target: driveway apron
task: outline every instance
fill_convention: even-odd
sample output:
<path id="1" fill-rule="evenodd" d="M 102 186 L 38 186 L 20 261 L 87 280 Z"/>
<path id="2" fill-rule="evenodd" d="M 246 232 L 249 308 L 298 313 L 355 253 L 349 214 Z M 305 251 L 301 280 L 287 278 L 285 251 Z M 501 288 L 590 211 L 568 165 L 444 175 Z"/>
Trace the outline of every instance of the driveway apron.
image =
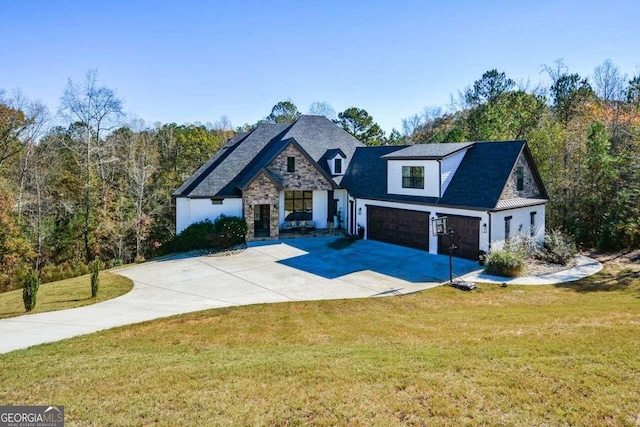
<path id="1" fill-rule="evenodd" d="M 412 293 L 437 286 L 448 279 L 448 257 L 429 254 L 423 251 L 369 240 L 350 241 L 339 237 L 317 237 L 253 243 L 244 251 L 234 255 L 193 257 L 181 256 L 134 265 L 114 271 L 133 280 L 134 286 L 130 292 L 120 297 L 94 305 L 54 312 L 34 314 L 0 320 L 0 354 L 15 350 L 120 326 L 207 309 L 252 304 L 350 298 L 361 298 Z M 476 263 L 462 259 L 454 259 L 454 273 L 459 276 L 479 269 Z"/>

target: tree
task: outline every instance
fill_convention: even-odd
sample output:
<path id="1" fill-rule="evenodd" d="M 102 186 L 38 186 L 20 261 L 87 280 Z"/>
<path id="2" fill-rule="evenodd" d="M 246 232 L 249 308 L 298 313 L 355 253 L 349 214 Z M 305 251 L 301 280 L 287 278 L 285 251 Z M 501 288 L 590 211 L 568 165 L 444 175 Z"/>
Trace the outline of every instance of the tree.
<path id="1" fill-rule="evenodd" d="M 28 100 L 17 90 L 12 97 L 6 99 L 0 90 L 0 167 L 2 167 L 3 163 L 21 152 L 26 144 L 35 142 L 40 135 L 45 124 L 48 118 L 48 109 L 39 101 L 33 102 Z"/>
<path id="2" fill-rule="evenodd" d="M 557 60 L 555 69 L 545 65 L 544 68 L 552 79 L 552 84 L 550 88 L 551 104 L 559 120 L 566 125 L 577 112 L 580 105 L 586 100 L 593 97 L 594 93 L 586 78 L 582 78 L 578 73 L 569 74 L 567 68 L 561 60 Z"/>
<path id="3" fill-rule="evenodd" d="M 28 312 L 32 311 L 36 306 L 37 296 L 40 284 L 40 279 L 36 270 L 31 270 L 26 277 L 23 289 L 23 301 L 25 309 Z"/>
<path id="4" fill-rule="evenodd" d="M 314 102 L 310 105 L 309 109 L 308 114 L 312 115 L 316 115 L 323 116 L 332 121 L 337 119 L 337 114 L 334 108 L 327 102 L 323 101 L 324 102 Z"/>
<path id="5" fill-rule="evenodd" d="M 101 132 L 111 130 L 115 120 L 122 115 L 122 103 L 113 90 L 106 87 L 98 87 L 97 70 L 89 70 L 86 75 L 85 80 L 82 84 L 76 83 L 69 79 L 61 100 L 60 114 L 70 121 L 79 123 L 83 131 L 84 159 L 83 177 L 84 181 L 84 225 L 83 236 L 86 261 L 91 261 L 94 255 L 91 249 L 91 232 L 90 223 L 94 208 L 92 201 L 93 177 L 94 169 L 97 169 L 101 188 L 103 207 L 106 208 L 107 198 L 104 164 L 109 160 L 105 158 L 101 137 Z"/>
<path id="6" fill-rule="evenodd" d="M 406 137 L 400 133 L 397 129 L 393 128 L 388 138 L 387 139 L 386 137 L 384 141 L 386 145 L 402 145 L 406 144 Z"/>
<path id="7" fill-rule="evenodd" d="M 350 107 L 343 112 L 339 113 L 337 122 L 342 128 L 355 137 L 355 138 L 368 145 L 380 145 L 380 144 L 384 137 L 384 132 L 369 114 L 366 110 L 354 107 Z"/>
<path id="8" fill-rule="evenodd" d="M 4 180 L 0 177 L 0 289 L 9 290 L 19 284 L 16 283 L 18 269 L 25 265 L 30 263 L 34 256 L 33 250 L 25 238 L 17 217 L 13 207 L 13 199 L 12 194 Z"/>
<path id="9" fill-rule="evenodd" d="M 599 98 L 605 101 L 614 101 L 623 100 L 625 93 L 625 83 L 628 76 L 621 74 L 619 69 L 610 59 L 606 59 L 604 62 L 595 68 L 593 77 L 594 89 Z"/>
<path id="10" fill-rule="evenodd" d="M 274 105 L 270 115 L 266 117 L 267 122 L 274 123 L 292 123 L 298 119 L 301 115 L 296 106 L 290 101 L 281 101 Z"/>
<path id="11" fill-rule="evenodd" d="M 467 119 L 467 125 L 470 138 L 476 140 L 497 140 L 520 139 L 526 138 L 527 134 L 535 127 L 545 108 L 544 98 L 521 91 L 513 91 L 501 94 L 491 103 L 487 102 L 472 108 L 469 112 Z"/>
<path id="12" fill-rule="evenodd" d="M 509 91 L 515 86 L 515 82 L 511 79 L 507 78 L 505 72 L 498 72 L 495 68 L 484 73 L 480 79 L 474 82 L 473 87 L 466 90 L 464 96 L 465 101 L 468 106 L 476 106 L 485 103 L 492 104 L 503 94 Z"/>
<path id="13" fill-rule="evenodd" d="M 631 79 L 628 84 L 627 95 L 627 102 L 634 104 L 640 105 L 640 74 Z"/>

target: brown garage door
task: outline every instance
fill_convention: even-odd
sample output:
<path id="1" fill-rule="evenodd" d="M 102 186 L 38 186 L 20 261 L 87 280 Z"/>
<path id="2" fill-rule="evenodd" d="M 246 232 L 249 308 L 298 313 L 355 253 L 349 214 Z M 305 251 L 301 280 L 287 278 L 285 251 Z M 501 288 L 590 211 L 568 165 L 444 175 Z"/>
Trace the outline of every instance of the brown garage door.
<path id="1" fill-rule="evenodd" d="M 480 220 L 479 218 L 447 215 L 448 219 L 448 227 L 454 231 L 453 238 L 454 245 L 457 247 L 453 252 L 453 256 L 474 260 L 478 260 Z M 450 240 L 449 235 L 438 236 L 438 254 L 449 254 Z"/>
<path id="2" fill-rule="evenodd" d="M 394 244 L 421 249 L 428 250 L 429 240 L 429 213 L 383 207 L 367 206 L 368 238 Z"/>

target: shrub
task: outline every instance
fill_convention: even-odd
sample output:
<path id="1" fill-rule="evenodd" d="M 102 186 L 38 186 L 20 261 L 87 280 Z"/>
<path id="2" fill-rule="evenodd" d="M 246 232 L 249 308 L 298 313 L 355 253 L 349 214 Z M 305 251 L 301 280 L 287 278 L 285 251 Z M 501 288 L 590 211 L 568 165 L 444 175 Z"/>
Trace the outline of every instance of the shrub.
<path id="1" fill-rule="evenodd" d="M 539 258 L 550 263 L 565 265 L 574 258 L 577 253 L 576 245 L 570 237 L 557 230 L 552 231 L 547 233 L 545 237 L 544 249 L 539 253 Z"/>
<path id="2" fill-rule="evenodd" d="M 27 275 L 24 283 L 23 292 L 23 299 L 25 310 L 28 312 L 32 311 L 35 308 L 37 295 L 40 284 L 40 279 L 36 270 L 31 270 Z"/>
<path id="3" fill-rule="evenodd" d="M 213 223 L 208 220 L 192 224 L 164 245 L 163 250 L 164 254 L 180 252 L 186 252 L 192 250 L 217 250 L 226 249 L 245 242 L 245 239 L 248 228 L 246 223 L 242 218 L 220 215 Z"/>
<path id="4" fill-rule="evenodd" d="M 163 246 L 164 253 L 168 253 L 185 252 L 190 250 L 203 249 L 211 249 L 211 237 L 214 231 L 213 223 L 208 220 L 192 224 L 170 240 Z"/>
<path id="5" fill-rule="evenodd" d="M 89 267 L 91 283 L 91 297 L 96 298 L 98 293 L 99 287 L 99 273 L 102 266 L 100 260 L 95 260 L 90 263 Z"/>
<path id="6" fill-rule="evenodd" d="M 246 221 L 239 217 L 220 215 L 213 223 L 214 230 L 213 237 L 213 247 L 216 249 L 225 249 L 244 243 L 248 229 Z"/>
<path id="7" fill-rule="evenodd" d="M 506 241 L 504 249 L 508 252 L 512 252 L 521 255 L 524 259 L 537 257 L 541 247 L 541 245 L 539 241 L 528 233 L 522 232 Z"/>
<path id="8" fill-rule="evenodd" d="M 497 251 L 494 251 L 489 254 L 487 258 L 485 269 L 488 274 L 507 277 L 516 277 L 522 274 L 525 268 L 525 262 L 524 258 L 521 254 L 504 250 Z"/>

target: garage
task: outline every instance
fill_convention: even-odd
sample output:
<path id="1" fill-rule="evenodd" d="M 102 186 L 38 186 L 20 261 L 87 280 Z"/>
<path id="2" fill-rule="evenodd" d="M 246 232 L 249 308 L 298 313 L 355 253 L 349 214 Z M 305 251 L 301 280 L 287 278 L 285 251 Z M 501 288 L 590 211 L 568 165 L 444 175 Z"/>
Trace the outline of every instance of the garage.
<path id="1" fill-rule="evenodd" d="M 430 214 L 427 212 L 423 212 L 391 208 L 374 206 L 367 206 L 367 219 L 368 229 L 367 238 L 375 240 L 425 250 L 429 250 L 429 232 Z"/>
<path id="2" fill-rule="evenodd" d="M 454 256 L 473 260 L 478 260 L 479 242 L 480 218 L 446 215 L 448 219 L 448 227 L 454 231 L 453 237 L 453 241 L 456 248 L 453 253 Z M 438 236 L 438 254 L 449 254 L 450 239 L 449 235 Z"/>

